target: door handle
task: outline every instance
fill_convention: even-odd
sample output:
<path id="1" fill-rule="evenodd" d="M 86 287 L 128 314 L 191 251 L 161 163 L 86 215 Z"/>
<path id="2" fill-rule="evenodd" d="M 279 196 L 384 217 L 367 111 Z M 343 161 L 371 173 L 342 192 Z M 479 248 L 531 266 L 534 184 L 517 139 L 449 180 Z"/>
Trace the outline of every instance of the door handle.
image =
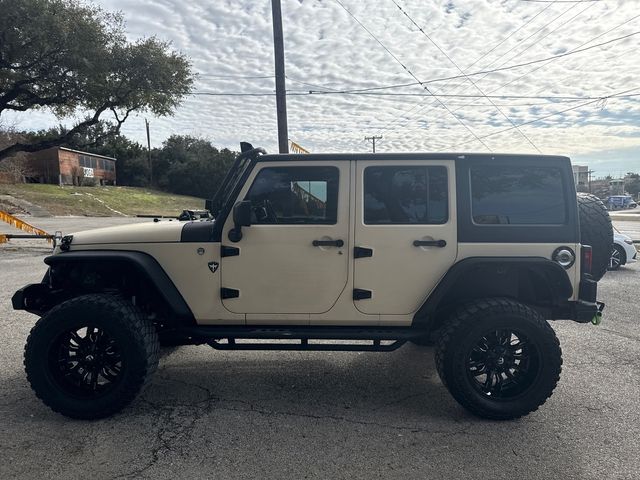
<path id="1" fill-rule="evenodd" d="M 338 240 L 313 240 L 312 245 L 316 247 L 325 246 L 330 246 L 341 247 L 344 245 L 344 241 L 340 239 L 336 239 Z"/>
<path id="2" fill-rule="evenodd" d="M 442 240 L 415 240 L 413 241 L 413 245 L 417 247 L 424 246 L 432 246 L 442 248 L 446 246 L 447 242 L 446 241 L 441 239 Z"/>

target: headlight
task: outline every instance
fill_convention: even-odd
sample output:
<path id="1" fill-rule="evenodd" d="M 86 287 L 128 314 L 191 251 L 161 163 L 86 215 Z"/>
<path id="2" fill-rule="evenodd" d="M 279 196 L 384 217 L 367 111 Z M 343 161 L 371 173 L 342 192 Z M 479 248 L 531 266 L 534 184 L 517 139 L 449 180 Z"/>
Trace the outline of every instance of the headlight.
<path id="1" fill-rule="evenodd" d="M 553 252 L 552 256 L 552 260 L 557 263 L 565 269 L 569 269 L 575 262 L 575 254 L 570 247 L 563 246 L 558 248 Z"/>

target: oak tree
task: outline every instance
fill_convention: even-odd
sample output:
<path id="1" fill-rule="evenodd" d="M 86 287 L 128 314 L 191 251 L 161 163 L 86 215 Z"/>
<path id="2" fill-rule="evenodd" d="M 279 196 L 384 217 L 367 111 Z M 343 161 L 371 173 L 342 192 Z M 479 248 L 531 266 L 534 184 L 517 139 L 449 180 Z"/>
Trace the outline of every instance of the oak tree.
<path id="1" fill-rule="evenodd" d="M 194 79 L 189 60 L 182 54 L 173 50 L 170 44 L 153 37 L 132 41 L 127 40 L 122 14 L 106 12 L 99 7 L 76 0 L 0 0 L 0 114 L 0 118 L 9 111 L 20 112 L 42 109 L 50 110 L 60 119 L 74 120 L 73 126 L 57 135 L 20 140 L 0 148 L 0 160 L 21 152 L 32 152 L 68 143 L 76 136 L 80 136 L 101 122 L 109 124 L 104 135 L 112 135 L 119 132 L 121 126 L 133 112 L 149 112 L 158 116 L 170 115 L 191 90 Z"/>

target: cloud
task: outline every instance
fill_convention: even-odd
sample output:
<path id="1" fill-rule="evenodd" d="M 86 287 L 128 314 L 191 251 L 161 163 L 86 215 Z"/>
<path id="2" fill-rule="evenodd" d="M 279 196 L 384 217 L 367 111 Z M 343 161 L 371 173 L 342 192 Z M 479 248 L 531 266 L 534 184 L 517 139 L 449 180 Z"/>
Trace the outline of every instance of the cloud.
<path id="1" fill-rule="evenodd" d="M 508 118 L 482 98 L 442 97 L 442 101 L 414 96 L 300 95 L 288 97 L 289 137 L 312 151 L 367 151 L 370 145 L 363 140 L 364 135 L 383 135 L 378 151 L 486 151 L 477 135 L 493 152 L 535 152 L 522 132 L 544 153 L 565 154 L 579 158 L 596 158 L 599 151 L 611 158 L 619 148 L 630 168 L 640 150 L 640 99 L 612 99 L 556 115 L 549 115 L 583 103 L 504 98 L 493 100 Z M 397 61 L 334 0 L 282 0 L 288 90 L 293 91 L 368 88 L 415 81 L 408 71 L 422 81 L 455 75 L 460 72 L 390 0 L 372 2 L 340 0 L 391 52 Z M 552 56 L 640 30 L 640 19 L 619 25 L 637 15 L 637 1 L 616 1 L 554 4 L 497 0 L 457 0 L 445 1 L 395 0 L 459 67 L 468 73 Z M 200 75 L 195 89 L 199 92 L 274 92 L 274 78 L 235 78 L 241 76 L 273 75 L 273 53 L 270 3 L 241 0 L 182 2 L 171 0 L 100 0 L 106 9 L 123 11 L 131 39 L 152 35 L 172 41 L 173 47 L 189 56 Z M 640 86 L 640 35 L 625 40 L 546 63 L 475 77 L 476 87 L 464 78 L 430 84 L 427 88 L 436 94 L 531 96 L 603 96 Z M 172 133 L 197 135 L 211 139 L 216 145 L 236 148 L 240 139 L 277 151 L 274 96 L 244 97 L 195 95 L 188 98 L 172 118 L 151 118 L 152 141 L 156 146 Z M 40 128 L 57 122 L 45 112 L 20 116 L 22 128 Z M 124 126 L 124 133 L 141 142 L 145 136 L 143 119 L 134 117 Z M 398 93 L 427 93 L 421 86 L 398 89 Z M 548 116 L 543 120 L 498 134 L 500 130 Z M 303 83 L 323 86 L 316 89 Z M 610 30 L 595 41 L 587 42 Z"/>

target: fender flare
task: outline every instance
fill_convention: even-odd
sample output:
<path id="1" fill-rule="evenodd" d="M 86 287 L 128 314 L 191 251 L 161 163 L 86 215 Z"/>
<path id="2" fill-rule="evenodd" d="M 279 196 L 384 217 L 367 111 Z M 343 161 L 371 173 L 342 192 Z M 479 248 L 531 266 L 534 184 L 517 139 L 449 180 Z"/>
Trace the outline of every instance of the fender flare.
<path id="1" fill-rule="evenodd" d="M 86 264 L 108 262 L 122 262 L 133 267 L 144 279 L 153 285 L 164 299 L 178 321 L 182 323 L 195 324 L 193 313 L 173 282 L 155 258 L 145 253 L 136 251 L 93 250 L 65 252 L 47 257 L 43 261 L 51 267 L 63 264 L 81 263 Z"/>
<path id="2" fill-rule="evenodd" d="M 541 257 L 468 257 L 454 264 L 436 286 L 422 305 L 415 314 L 413 320 L 413 325 L 430 326 L 435 313 L 441 305 L 445 296 L 455 285 L 458 280 L 467 275 L 472 275 L 474 270 L 485 268 L 497 269 L 518 267 L 534 272 L 545 278 L 554 297 L 554 302 L 559 304 L 566 303 L 573 294 L 573 287 L 565 269 L 555 262 L 547 258 Z"/>

